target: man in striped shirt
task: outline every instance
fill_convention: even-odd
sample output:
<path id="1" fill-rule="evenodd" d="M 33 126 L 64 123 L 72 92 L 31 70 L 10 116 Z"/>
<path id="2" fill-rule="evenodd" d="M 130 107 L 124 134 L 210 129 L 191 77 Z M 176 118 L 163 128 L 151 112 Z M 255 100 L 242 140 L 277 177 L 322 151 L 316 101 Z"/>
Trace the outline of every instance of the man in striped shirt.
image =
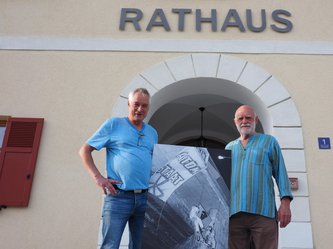
<path id="1" fill-rule="evenodd" d="M 240 134 L 239 138 L 227 144 L 226 149 L 232 151 L 231 201 L 229 229 L 229 249 L 247 249 L 253 246 L 257 249 L 278 249 L 278 222 L 283 229 L 291 222 L 291 216 L 290 203 L 293 198 L 287 173 L 280 147 L 276 139 L 270 135 L 260 134 L 255 132 L 256 125 L 258 118 L 252 107 L 244 105 L 238 108 L 235 114 L 234 122 Z M 281 204 L 277 212 L 275 201 L 273 176 L 278 187 L 281 200 Z"/>

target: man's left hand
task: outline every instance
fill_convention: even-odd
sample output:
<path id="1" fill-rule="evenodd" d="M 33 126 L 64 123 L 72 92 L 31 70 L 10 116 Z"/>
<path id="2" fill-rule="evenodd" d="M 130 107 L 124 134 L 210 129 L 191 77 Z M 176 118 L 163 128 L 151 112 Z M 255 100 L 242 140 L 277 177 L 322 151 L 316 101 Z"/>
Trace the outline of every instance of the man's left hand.
<path id="1" fill-rule="evenodd" d="M 280 223 L 280 227 L 283 228 L 287 226 L 290 222 L 291 221 L 291 217 L 290 202 L 291 202 L 290 198 L 284 198 L 281 200 L 281 204 L 278 211 L 278 220 Z"/>

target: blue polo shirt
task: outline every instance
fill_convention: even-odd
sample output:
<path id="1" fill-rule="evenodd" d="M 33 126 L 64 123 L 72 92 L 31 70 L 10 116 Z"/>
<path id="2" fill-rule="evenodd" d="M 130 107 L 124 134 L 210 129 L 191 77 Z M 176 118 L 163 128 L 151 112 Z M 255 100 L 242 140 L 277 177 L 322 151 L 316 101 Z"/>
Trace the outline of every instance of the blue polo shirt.
<path id="1" fill-rule="evenodd" d="M 111 118 L 105 121 L 97 131 L 88 139 L 86 143 L 98 150 L 106 147 L 106 172 L 108 178 L 114 179 L 122 181 L 122 184 L 118 184 L 119 188 L 124 190 L 147 189 L 149 185 L 149 181 L 151 174 L 153 148 L 158 140 L 157 132 L 153 127 L 145 123 L 144 123 L 141 131 L 131 124 L 127 117 L 121 118 Z"/>

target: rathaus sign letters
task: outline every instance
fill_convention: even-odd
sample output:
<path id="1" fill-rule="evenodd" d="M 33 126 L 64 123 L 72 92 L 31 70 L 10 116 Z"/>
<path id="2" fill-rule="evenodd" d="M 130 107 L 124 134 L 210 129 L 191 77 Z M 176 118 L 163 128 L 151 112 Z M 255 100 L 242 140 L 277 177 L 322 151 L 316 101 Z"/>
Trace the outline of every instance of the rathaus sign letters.
<path id="1" fill-rule="evenodd" d="M 264 9 L 255 12 L 250 9 L 246 9 L 244 17 L 235 9 L 230 9 L 227 11 L 219 12 L 215 9 L 211 9 L 210 14 L 205 16 L 200 9 L 173 8 L 169 14 L 167 15 L 165 11 L 159 8 L 155 9 L 148 22 L 143 22 L 143 10 L 136 8 L 122 8 L 120 16 L 119 30 L 124 31 L 127 25 L 130 25 L 134 27 L 136 31 L 141 31 L 143 30 L 150 31 L 154 28 L 161 28 L 167 31 L 185 31 L 185 22 L 195 20 L 195 31 L 200 32 L 205 27 L 210 26 L 213 32 L 219 31 L 224 32 L 230 28 L 237 29 L 241 32 L 249 31 L 258 33 L 270 29 L 279 33 L 286 33 L 291 31 L 293 27 L 292 22 L 288 18 L 292 16 L 289 11 L 281 9 L 276 9 L 269 13 Z M 171 26 L 169 20 L 176 17 L 178 21 L 177 27 Z M 223 21 L 218 23 L 218 19 Z"/>

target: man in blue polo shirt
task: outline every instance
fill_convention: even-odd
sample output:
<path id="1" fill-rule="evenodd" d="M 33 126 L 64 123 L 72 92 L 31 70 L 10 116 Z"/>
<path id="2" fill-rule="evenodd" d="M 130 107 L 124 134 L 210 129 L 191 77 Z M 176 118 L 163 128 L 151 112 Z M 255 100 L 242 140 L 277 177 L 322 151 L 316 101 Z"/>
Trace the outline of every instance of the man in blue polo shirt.
<path id="1" fill-rule="evenodd" d="M 290 223 L 291 219 L 290 203 L 293 198 L 287 173 L 281 151 L 278 143 L 274 137 L 270 135 L 256 133 L 255 129 L 258 118 L 252 107 L 248 106 L 241 106 L 236 110 L 234 122 L 240 134 L 239 138 L 227 144 L 226 149 L 232 150 L 231 199 L 229 230 L 229 249 L 248 249 L 251 245 L 259 249 L 278 249 L 278 222 L 281 228 L 285 227 Z M 281 200 L 281 204 L 278 211 L 276 209 L 273 178 L 274 178 L 278 187 Z"/>
<path id="2" fill-rule="evenodd" d="M 148 91 L 143 88 L 138 88 L 129 94 L 128 102 L 129 112 L 128 117 L 116 118 L 111 118 L 105 121 L 97 131 L 87 141 L 81 148 L 79 153 L 85 167 L 101 190 L 105 193 L 98 242 L 98 249 L 118 249 L 125 226 L 128 221 L 129 228 L 129 249 L 140 249 L 147 199 L 147 191 L 151 174 L 153 147 L 157 142 L 158 138 L 156 130 L 149 125 L 143 122 L 148 112 L 150 103 L 150 96 Z M 106 147 L 106 178 L 100 173 L 95 164 L 92 155 L 92 151 L 101 149 Z"/>

